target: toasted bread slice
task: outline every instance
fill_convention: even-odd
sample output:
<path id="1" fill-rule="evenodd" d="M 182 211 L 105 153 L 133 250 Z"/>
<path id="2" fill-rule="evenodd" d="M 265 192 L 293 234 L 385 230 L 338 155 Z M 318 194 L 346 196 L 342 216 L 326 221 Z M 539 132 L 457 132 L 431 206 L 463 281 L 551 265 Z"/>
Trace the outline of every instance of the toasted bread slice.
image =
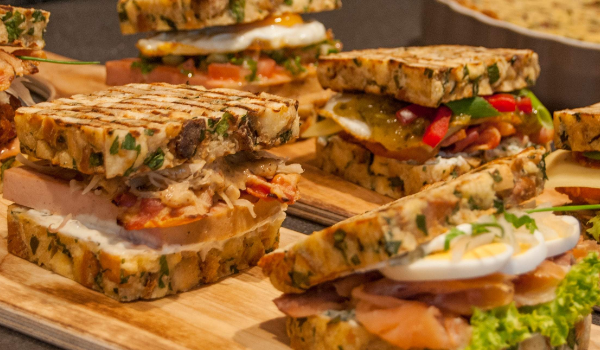
<path id="1" fill-rule="evenodd" d="M 295 350 L 317 350 L 340 349 L 365 350 L 369 349 L 386 350 L 399 350 L 401 349 L 370 333 L 360 324 L 351 318 L 347 319 L 322 314 L 305 318 L 295 318 L 287 317 L 286 324 L 286 329 L 291 341 L 291 347 Z M 575 338 L 572 347 L 566 344 L 558 347 L 552 347 L 548 339 L 538 334 L 522 342 L 513 349 L 522 350 L 587 350 L 589 346 L 591 327 L 591 315 L 575 324 Z"/>
<path id="2" fill-rule="evenodd" d="M 402 161 L 374 154 L 360 144 L 351 142 L 338 135 L 334 135 L 326 138 L 322 137 L 317 140 L 315 165 L 324 171 L 341 177 L 349 181 L 395 199 L 416 193 L 426 186 L 441 181 L 449 180 L 466 173 L 482 164 L 501 157 L 517 155 L 531 144 L 520 138 L 506 138 L 495 150 L 481 151 L 468 155 L 462 154 L 453 156 L 447 155 L 434 157 L 422 164 L 418 164 L 408 161 Z"/>
<path id="3" fill-rule="evenodd" d="M 324 87 L 337 91 L 361 91 L 373 94 L 389 95 L 401 100 L 429 107 L 436 107 L 443 103 L 480 95 L 489 95 L 495 92 L 507 92 L 533 85 L 539 76 L 540 70 L 538 55 L 530 50 L 502 49 L 491 49 L 480 47 L 458 46 L 437 46 L 373 49 L 345 52 L 320 57 L 318 71 L 319 80 Z"/>
<path id="4" fill-rule="evenodd" d="M 278 0 L 274 1 L 254 0 L 213 0 L 197 1 L 187 0 L 166 2 L 157 0 L 119 0 L 117 7 L 122 34 L 131 34 L 150 31 L 192 30 L 215 26 L 233 25 L 243 23 L 249 23 L 262 20 L 270 16 L 288 13 L 297 13 L 318 12 L 336 9 L 341 7 L 342 0 L 298 0 L 288 1 Z"/>
<path id="5" fill-rule="evenodd" d="M 84 227 L 81 223 L 71 221 L 55 232 L 51 229 L 59 226 L 64 217 L 49 215 L 14 204 L 8 208 L 8 251 L 13 254 L 77 282 L 88 288 L 93 289 L 119 301 L 133 301 L 139 299 L 154 299 L 189 290 L 199 285 L 213 282 L 254 265 L 264 254 L 276 248 L 279 241 L 279 229 L 285 217 L 284 211 L 280 211 L 267 220 L 256 224 L 253 228 L 227 239 L 187 245 L 168 245 L 158 249 L 152 249 L 143 245 L 135 245 L 121 238 Z"/>
<path id="6" fill-rule="evenodd" d="M 600 103 L 586 107 L 559 111 L 554 113 L 555 138 L 554 140 L 556 148 L 570 150 L 577 152 L 600 151 Z"/>
<path id="7" fill-rule="evenodd" d="M 137 171 L 154 170 L 172 167 L 190 160 L 205 160 L 210 162 L 219 157 L 240 151 L 264 149 L 283 144 L 299 136 L 298 101 L 264 93 L 258 94 L 226 89 L 208 90 L 199 86 L 157 84 L 133 84 L 117 87 L 87 95 L 79 95 L 18 109 L 15 118 L 17 132 L 23 152 L 62 167 L 75 169 L 86 174 L 103 174 L 108 178 L 131 174 Z"/>
<path id="8" fill-rule="evenodd" d="M 407 253 L 419 253 L 418 247 L 459 224 L 472 222 L 481 216 L 496 213 L 501 205 L 510 207 L 536 196 L 543 190 L 544 176 L 544 150 L 530 148 L 516 156 L 498 159 L 453 180 L 436 184 L 414 195 L 402 198 L 375 210 L 343 221 L 333 226 L 317 232 L 292 246 L 265 256 L 259 263 L 275 287 L 285 293 L 300 293 L 313 286 Z"/>
<path id="9" fill-rule="evenodd" d="M 0 5 L 0 45 L 5 45 L 30 49 L 43 49 L 45 45 L 44 37 L 43 36 L 50 17 L 50 13 L 42 10 L 30 9 L 15 7 L 7 5 Z"/>

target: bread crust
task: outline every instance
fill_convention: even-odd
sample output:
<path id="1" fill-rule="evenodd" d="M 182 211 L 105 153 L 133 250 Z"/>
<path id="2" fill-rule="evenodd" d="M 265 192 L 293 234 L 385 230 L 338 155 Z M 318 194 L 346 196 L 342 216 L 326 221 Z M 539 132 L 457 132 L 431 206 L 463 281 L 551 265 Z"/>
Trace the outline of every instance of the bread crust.
<path id="1" fill-rule="evenodd" d="M 491 49 L 480 47 L 443 45 L 434 46 L 373 49 L 345 52 L 319 57 L 318 76 L 323 87 L 338 91 L 361 91 L 366 93 L 392 96 L 401 100 L 429 107 L 436 107 L 443 103 L 481 95 L 490 95 L 496 92 L 508 92 L 534 85 L 540 73 L 539 59 L 537 54 L 530 50 L 502 49 Z"/>
<path id="2" fill-rule="evenodd" d="M 557 149 L 571 150 L 575 152 L 589 152 L 600 151 L 600 103 L 586 107 L 563 110 L 554 113 L 554 126 L 556 131 L 554 141 Z"/>
<path id="3" fill-rule="evenodd" d="M 244 233 L 241 233 L 208 248 L 203 248 L 202 244 L 179 246 L 179 249 L 164 250 L 132 245 L 127 241 L 113 237 L 110 246 L 103 245 L 94 240 L 73 236 L 60 230 L 53 232 L 30 214 L 28 208 L 14 204 L 8 207 L 8 251 L 12 254 L 27 260 L 119 301 L 126 302 L 142 299 L 155 299 L 189 290 L 203 284 L 213 283 L 220 279 L 255 265 L 264 254 L 277 248 L 279 241 L 279 229 L 285 217 L 283 210 L 276 214 L 268 221 Z M 116 249 L 116 245 L 124 245 L 124 249 Z"/>

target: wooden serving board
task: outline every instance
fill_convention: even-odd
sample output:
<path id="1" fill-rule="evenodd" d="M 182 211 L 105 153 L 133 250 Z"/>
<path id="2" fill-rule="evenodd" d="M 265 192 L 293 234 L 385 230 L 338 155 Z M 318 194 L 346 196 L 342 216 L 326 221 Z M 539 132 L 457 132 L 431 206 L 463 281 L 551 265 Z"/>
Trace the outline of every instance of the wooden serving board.
<path id="1" fill-rule="evenodd" d="M 275 290 L 259 268 L 254 268 L 214 284 L 185 293 L 149 302 L 120 303 L 27 261 L 7 253 L 6 238 L 6 209 L 8 202 L 0 199 L 0 286 L 0 324 L 67 349 L 126 349 L 130 350 L 201 349 L 227 350 L 232 349 L 266 350 L 289 349 L 284 318 L 271 301 L 282 293 Z M 299 239 L 305 235 L 286 229 L 281 229 L 281 245 L 285 246 Z"/>

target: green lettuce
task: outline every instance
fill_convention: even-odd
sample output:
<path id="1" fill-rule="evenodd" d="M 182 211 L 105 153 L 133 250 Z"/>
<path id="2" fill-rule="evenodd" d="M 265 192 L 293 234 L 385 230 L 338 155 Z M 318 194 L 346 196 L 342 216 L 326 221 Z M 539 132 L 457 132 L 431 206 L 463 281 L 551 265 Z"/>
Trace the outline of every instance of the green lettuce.
<path id="1" fill-rule="evenodd" d="M 600 242 L 600 215 L 596 216 L 587 222 L 592 226 L 590 228 L 586 230 L 587 234 L 594 238 L 596 241 Z"/>
<path id="2" fill-rule="evenodd" d="M 591 312 L 593 306 L 600 303 L 600 292 L 599 288 L 600 276 L 600 259 L 596 253 L 590 253 L 586 258 L 574 265 L 557 288 L 556 297 L 553 301 L 532 307 L 524 307 L 517 309 L 514 303 L 487 311 L 475 309 L 471 320 L 471 324 L 473 329 L 471 342 L 467 348 L 469 350 L 490 349 L 505 349 L 514 346 L 537 333 L 549 338 L 552 346 L 557 346 L 567 343 L 569 333 L 576 323 Z"/>

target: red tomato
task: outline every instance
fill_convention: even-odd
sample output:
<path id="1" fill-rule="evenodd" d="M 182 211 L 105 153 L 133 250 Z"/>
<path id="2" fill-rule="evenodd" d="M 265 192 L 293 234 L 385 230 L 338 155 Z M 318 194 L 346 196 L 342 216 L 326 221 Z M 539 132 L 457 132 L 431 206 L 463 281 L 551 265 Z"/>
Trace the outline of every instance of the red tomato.
<path id="1" fill-rule="evenodd" d="M 425 133 L 423 137 L 423 142 L 428 145 L 432 147 L 436 147 L 442 140 L 448 131 L 449 127 L 449 123 L 452 115 L 452 111 L 446 106 L 441 106 L 436 110 L 435 118 L 431 124 L 427 127 Z"/>
<path id="2" fill-rule="evenodd" d="M 410 124 L 415 120 L 420 117 L 425 117 L 429 118 L 434 115 L 436 110 L 434 108 L 430 108 L 422 106 L 415 104 L 411 104 L 401 109 L 396 112 L 396 117 L 401 124 L 406 125 Z"/>
<path id="3" fill-rule="evenodd" d="M 517 108 L 524 113 L 529 114 L 531 114 L 533 111 L 531 99 L 528 97 L 522 97 L 516 101 Z"/>
<path id="4" fill-rule="evenodd" d="M 211 63 L 208 67 L 208 75 L 210 79 L 219 80 L 242 80 L 241 67 L 230 63 Z"/>
<path id="5" fill-rule="evenodd" d="M 276 63 L 277 62 L 272 59 L 268 58 L 260 58 L 257 64 L 257 74 L 266 77 L 271 77 L 273 74 L 275 70 Z"/>
<path id="6" fill-rule="evenodd" d="M 490 96 L 484 98 L 496 109 L 500 112 L 514 112 L 516 108 L 516 101 L 514 96 L 510 94 L 498 94 Z"/>
<path id="7" fill-rule="evenodd" d="M 530 139 L 534 142 L 538 144 L 545 144 L 553 140 L 554 136 L 554 129 L 548 129 L 544 127 L 542 127 L 538 132 L 531 135 L 529 135 Z"/>

